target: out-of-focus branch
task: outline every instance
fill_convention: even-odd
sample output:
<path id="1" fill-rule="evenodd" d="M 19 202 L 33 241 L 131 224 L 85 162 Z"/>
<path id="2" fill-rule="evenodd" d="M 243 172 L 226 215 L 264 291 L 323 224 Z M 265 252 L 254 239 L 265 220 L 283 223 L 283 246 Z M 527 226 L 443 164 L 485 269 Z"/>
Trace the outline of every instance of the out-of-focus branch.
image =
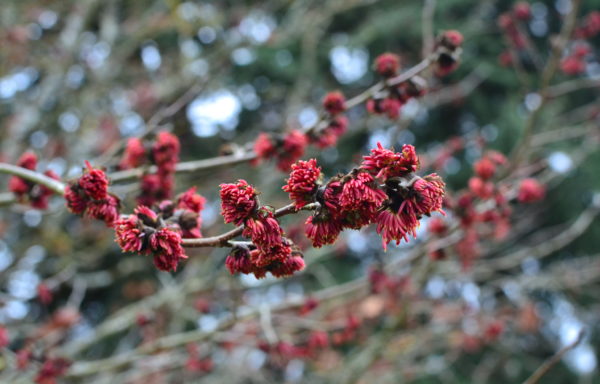
<path id="1" fill-rule="evenodd" d="M 519 266 L 523 260 L 529 257 L 540 259 L 552 254 L 558 250 L 563 248 L 583 234 L 592 223 L 596 217 L 600 212 L 600 207 L 593 203 L 590 207 L 583 211 L 573 223 L 558 234 L 535 246 L 531 247 L 525 247 L 509 255 L 488 261 L 475 269 L 476 280 L 485 281 L 498 271 L 507 270 Z"/>
<path id="2" fill-rule="evenodd" d="M 437 0 L 425 0 L 422 10 L 422 57 L 425 58 L 433 52 L 435 42 L 433 20 L 435 12 L 436 4 Z"/>
<path id="3" fill-rule="evenodd" d="M 528 379 L 523 382 L 523 384 L 534 384 L 538 382 L 546 373 L 562 359 L 565 354 L 579 345 L 582 341 L 584 337 L 584 331 L 580 331 L 577 337 L 574 341 L 567 345 L 562 348 L 558 351 L 550 358 L 543 363 Z"/>
<path id="4" fill-rule="evenodd" d="M 14 175 L 30 181 L 40 185 L 42 185 L 51 190 L 55 193 L 62 196 L 65 192 L 64 193 L 65 185 L 61 182 L 56 180 L 37 172 L 33 171 L 17 166 L 5 163 L 0 163 L 0 173 L 6 173 Z"/>
<path id="5" fill-rule="evenodd" d="M 584 89 L 595 88 L 600 88 L 600 79 L 580 78 L 576 79 L 557 84 L 548 88 L 546 94 L 549 99 L 551 99 L 563 96 L 569 93 Z"/>
<path id="6" fill-rule="evenodd" d="M 227 156 L 220 156 L 212 158 L 178 163 L 175 169 L 177 173 L 190 173 L 210 169 L 233 165 L 250 161 L 256 158 L 256 155 L 253 151 L 248 153 L 231 155 Z M 155 173 L 157 170 L 156 166 L 152 166 L 148 167 L 143 167 L 110 173 L 109 177 L 112 182 L 116 182 L 127 181 L 138 178 L 147 173 Z"/>
<path id="7" fill-rule="evenodd" d="M 510 170 L 514 172 L 525 158 L 530 146 L 533 133 L 540 117 L 542 110 L 549 98 L 548 91 L 552 79 L 559 65 L 562 53 L 573 32 L 576 23 L 578 11 L 582 0 L 573 0 L 571 10 L 566 19 L 563 25 L 559 35 L 554 42 L 551 54 L 545 67 L 542 73 L 540 91 L 539 90 L 540 100 L 539 105 L 532 111 L 526 121 L 522 137 L 519 143 L 513 152 L 513 161 Z"/>
<path id="8" fill-rule="evenodd" d="M 204 340 L 211 338 L 214 334 L 230 327 L 242 321 L 250 320 L 260 315 L 260 308 L 253 308 L 251 310 L 223 319 L 213 331 L 195 330 L 184 332 L 163 337 L 138 347 L 131 351 L 111 357 L 99 360 L 87 362 L 81 361 L 75 363 L 71 368 L 67 376 L 71 378 L 88 376 L 102 371 L 111 370 L 126 366 L 140 360 L 149 354 L 182 346 L 187 344 Z M 324 289 L 313 295 L 313 297 L 322 302 L 333 299 L 353 293 L 364 287 L 364 279 L 360 278 L 344 284 Z M 285 301 L 268 309 L 272 312 L 287 310 L 303 305 L 305 300 L 302 296 Z"/>

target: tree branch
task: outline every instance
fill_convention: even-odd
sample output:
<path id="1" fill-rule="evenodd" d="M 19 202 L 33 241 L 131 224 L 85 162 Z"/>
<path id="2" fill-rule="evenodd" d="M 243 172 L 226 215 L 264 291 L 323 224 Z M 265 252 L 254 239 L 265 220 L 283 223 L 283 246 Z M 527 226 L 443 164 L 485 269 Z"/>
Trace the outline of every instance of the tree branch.
<path id="1" fill-rule="evenodd" d="M 24 168 L 18 166 L 5 163 L 0 163 L 0 173 L 4 173 L 11 174 L 30 181 L 40 185 L 42 185 L 51 190 L 55 193 L 62 196 L 65 192 L 65 185 L 61 182 L 57 180 L 51 178 L 40 173 Z"/>
<path id="2" fill-rule="evenodd" d="M 550 369 L 560 361 L 565 354 L 579 345 L 582 341 L 585 333 L 582 329 L 579 333 L 576 339 L 571 343 L 562 348 L 558 351 L 549 359 L 544 362 L 528 379 L 523 382 L 523 384 L 534 384 L 538 382 Z"/>

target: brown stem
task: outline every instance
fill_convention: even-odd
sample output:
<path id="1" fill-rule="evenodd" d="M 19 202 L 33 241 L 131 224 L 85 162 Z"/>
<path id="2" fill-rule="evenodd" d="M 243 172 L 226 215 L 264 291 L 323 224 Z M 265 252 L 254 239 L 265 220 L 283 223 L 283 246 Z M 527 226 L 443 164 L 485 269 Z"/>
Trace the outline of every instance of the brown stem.
<path id="1" fill-rule="evenodd" d="M 230 240 L 242 234 L 245 226 L 240 226 L 232 230 L 217 236 L 197 239 L 182 239 L 182 246 L 192 248 L 203 247 L 230 247 L 229 240 Z M 274 214 L 275 217 L 279 217 L 299 212 L 295 207 L 294 204 L 289 204 L 276 210 Z M 318 207 L 318 203 L 314 203 L 306 205 L 299 210 L 313 210 Z"/>
<path id="2" fill-rule="evenodd" d="M 51 190 L 55 193 L 59 195 L 63 196 L 65 192 L 65 184 L 59 181 L 37 172 L 24 168 L 18 166 L 5 163 L 0 163 L 0 173 L 4 173 L 11 174 L 43 186 Z"/>
<path id="3" fill-rule="evenodd" d="M 580 331 L 576 339 L 571 343 L 567 345 L 554 354 L 551 358 L 544 362 L 523 384 L 534 384 L 538 382 L 541 378 L 544 375 L 555 365 L 558 363 L 567 352 L 573 349 L 580 344 L 584 336 L 584 332 Z"/>

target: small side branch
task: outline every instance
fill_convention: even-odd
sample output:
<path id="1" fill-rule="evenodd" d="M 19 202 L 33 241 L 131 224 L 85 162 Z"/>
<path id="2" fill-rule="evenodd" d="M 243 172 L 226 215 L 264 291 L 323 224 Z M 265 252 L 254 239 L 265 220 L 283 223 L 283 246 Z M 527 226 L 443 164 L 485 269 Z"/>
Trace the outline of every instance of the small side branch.
<path id="1" fill-rule="evenodd" d="M 4 173 L 11 174 L 43 186 L 51 190 L 55 193 L 59 195 L 63 196 L 65 192 L 65 184 L 57 180 L 51 178 L 40 173 L 23 168 L 18 166 L 5 163 L 0 163 L 0 173 Z"/>
<path id="2" fill-rule="evenodd" d="M 534 384 L 538 382 L 548 371 L 560 361 L 565 354 L 576 347 L 582 342 L 584 335 L 584 331 L 580 331 L 578 337 L 571 343 L 567 345 L 558 351 L 550 358 L 543 363 L 523 384 Z"/>

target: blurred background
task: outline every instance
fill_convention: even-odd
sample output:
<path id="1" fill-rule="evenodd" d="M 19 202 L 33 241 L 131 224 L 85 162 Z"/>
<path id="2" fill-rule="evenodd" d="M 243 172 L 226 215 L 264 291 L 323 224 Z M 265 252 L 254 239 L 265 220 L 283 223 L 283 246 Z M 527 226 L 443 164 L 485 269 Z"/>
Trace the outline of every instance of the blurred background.
<path id="1" fill-rule="evenodd" d="M 428 95 L 405 104 L 397 121 L 368 114 L 363 105 L 348 111 L 349 129 L 334 148 L 308 150 L 303 159 L 316 157 L 327 176 L 349 170 L 378 142 L 398 149 L 404 144 L 414 144 L 425 168 L 442 174 L 452 197 L 467 187 L 473 164 L 489 148 L 511 156 L 532 113 L 538 114 L 529 152 L 517 178 L 538 174 L 547 188 L 545 201 L 513 207 L 509 234 L 501 240 L 482 239 L 477 257 L 470 266 L 449 246 L 445 260 L 433 261 L 427 249 L 435 239 L 424 220 L 417 239 L 384 250 L 373 228 L 346 232 L 334 246 L 305 249 L 306 271 L 284 279 L 231 276 L 223 265 L 227 249 L 189 249 L 189 259 L 173 274 L 157 271 L 147 256 L 120 253 L 112 230 L 98 222 L 68 214 L 61 197 L 52 199 L 49 210 L 39 211 L 6 199 L 0 209 L 0 322 L 8 330 L 9 340 L 0 364 L 2 382 L 31 382 L 44 355 L 63 356 L 74 363 L 64 382 L 181 383 L 185 382 L 294 383 L 520 383 L 560 348 L 571 345 L 583 329 L 586 335 L 540 383 L 598 383 L 600 269 L 599 180 L 599 35 L 585 38 L 590 49 L 577 75 L 559 67 L 552 79 L 552 96 L 543 100 L 538 92 L 554 39 L 575 3 L 571 0 L 530 1 L 530 16 L 519 25 L 528 43 L 516 50 L 498 22 L 501 14 L 514 12 L 515 2 L 500 0 L 294 0 L 251 1 L 105 0 L 3 0 L 0 12 L 0 161 L 14 163 L 25 150 L 33 150 L 40 159 L 38 170 L 52 169 L 65 180 L 80 175 L 84 159 L 115 171 L 124 139 L 169 129 L 182 140 L 182 162 L 240 152 L 262 132 L 278 132 L 309 127 L 319 120 L 321 99 L 328 91 L 339 90 L 351 98 L 379 80 L 372 70 L 373 59 L 385 51 L 399 54 L 404 70 L 420 62 L 432 35 L 448 29 L 458 29 L 465 37 L 460 67 L 446 78 L 423 73 L 429 85 Z M 195 185 L 208 202 L 202 214 L 204 236 L 216 235 L 230 229 L 220 217 L 219 184 L 244 178 L 261 190 L 261 200 L 279 208 L 289 202 L 281 188 L 287 176 L 268 162 L 255 167 L 245 163 L 176 175 L 176 193 Z M 133 211 L 138 184 L 127 179 L 111 187 L 123 199 L 123 212 Z M 327 347 L 306 357 L 298 351 L 318 330 L 328 333 Z M 36 338 L 32 363 L 22 371 L 15 370 L 15 353 Z M 281 219 L 285 230 L 301 239 L 306 213 Z M 600 0 L 580 0 L 577 25 L 583 25 L 589 13 L 600 10 Z M 377 270 L 385 274 L 388 287 L 379 292 L 369 282 Z M 163 348 L 147 353 L 143 344 L 158 340 Z M 559 58 L 569 56 L 573 42 L 568 43 Z M 7 191 L 8 177 L 2 176 L 0 191 Z M 51 300 L 44 300 L 39 292 L 49 289 Z"/>

